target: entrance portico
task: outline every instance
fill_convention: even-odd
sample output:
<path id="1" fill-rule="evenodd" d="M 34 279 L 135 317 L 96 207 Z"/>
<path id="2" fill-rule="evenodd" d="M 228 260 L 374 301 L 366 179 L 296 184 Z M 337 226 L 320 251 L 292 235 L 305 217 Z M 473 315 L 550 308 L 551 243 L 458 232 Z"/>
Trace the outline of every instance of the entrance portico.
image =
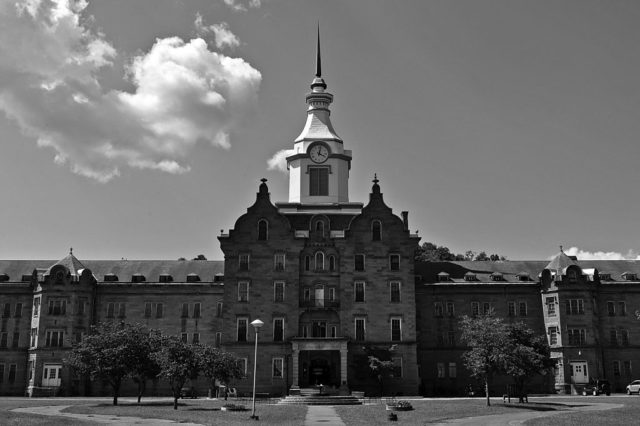
<path id="1" fill-rule="evenodd" d="M 292 369 L 293 377 L 292 389 L 297 389 L 301 386 L 313 386 L 318 384 L 338 386 L 342 390 L 347 390 L 347 340 L 338 338 L 322 338 L 316 339 L 300 338 L 292 340 Z"/>

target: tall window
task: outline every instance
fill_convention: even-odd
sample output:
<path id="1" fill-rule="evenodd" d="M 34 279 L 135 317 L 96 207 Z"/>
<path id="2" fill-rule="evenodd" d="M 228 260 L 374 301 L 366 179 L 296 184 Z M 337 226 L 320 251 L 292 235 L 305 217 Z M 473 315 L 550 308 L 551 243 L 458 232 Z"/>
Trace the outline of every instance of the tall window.
<path id="1" fill-rule="evenodd" d="M 625 316 L 626 314 L 626 303 L 623 301 L 619 301 L 618 304 L 618 311 L 620 316 Z"/>
<path id="2" fill-rule="evenodd" d="M 618 344 L 617 331 L 615 328 L 611 328 L 613 329 L 610 329 L 610 344 L 613 346 L 617 346 Z"/>
<path id="3" fill-rule="evenodd" d="M 556 314 L 556 308 L 555 299 L 552 297 L 547 297 L 546 299 L 546 303 L 548 316 L 555 316 Z"/>
<path id="4" fill-rule="evenodd" d="M 364 271 L 365 269 L 365 255 L 363 254 L 356 254 L 355 257 L 355 263 L 354 265 L 355 271 Z"/>
<path id="5" fill-rule="evenodd" d="M 319 220 L 315 222 L 315 231 L 322 236 L 324 236 L 324 222 L 321 220 Z"/>
<path id="6" fill-rule="evenodd" d="M 446 307 L 447 315 L 450 317 L 454 317 L 455 315 L 455 309 L 454 302 L 448 302 L 446 303 Z"/>
<path id="7" fill-rule="evenodd" d="M 274 255 L 274 269 L 277 271 L 284 271 L 285 269 L 285 253 L 277 253 L 275 254 Z"/>
<path id="8" fill-rule="evenodd" d="M 162 318 L 163 316 L 163 303 L 157 303 L 156 306 L 156 318 Z"/>
<path id="9" fill-rule="evenodd" d="M 354 301 L 357 302 L 365 302 L 365 282 L 361 281 L 356 281 L 354 284 Z"/>
<path id="10" fill-rule="evenodd" d="M 278 281 L 274 282 L 274 302 L 283 302 L 284 300 L 284 284 L 286 284 L 282 281 Z"/>
<path id="11" fill-rule="evenodd" d="M 392 358 L 393 366 L 392 373 L 393 377 L 397 378 L 401 378 L 403 374 L 402 373 L 402 357 L 394 357 Z"/>
<path id="12" fill-rule="evenodd" d="M 8 334 L 7 332 L 4 332 L 0 333 L 0 348 L 6 349 L 8 346 L 8 342 L 7 344 L 8 338 Z"/>
<path id="13" fill-rule="evenodd" d="M 246 318 L 238 318 L 237 321 L 237 341 L 242 342 L 246 342 L 248 337 L 248 319 Z"/>
<path id="14" fill-rule="evenodd" d="M 15 383 L 17 368 L 17 364 L 10 364 L 8 378 L 8 383 L 12 384 Z"/>
<path id="15" fill-rule="evenodd" d="M 310 265 L 311 263 L 310 256 L 306 255 L 304 259 L 304 267 L 305 271 L 309 271 L 311 267 Z"/>
<path id="16" fill-rule="evenodd" d="M 389 266 L 391 271 L 399 271 L 400 267 L 400 255 L 398 254 L 391 254 L 389 257 Z"/>
<path id="17" fill-rule="evenodd" d="M 527 316 L 527 306 L 526 302 L 519 302 L 518 306 L 519 316 Z"/>
<path id="18" fill-rule="evenodd" d="M 200 340 L 200 333 L 193 333 L 192 336 L 192 343 L 195 344 L 199 344 Z"/>
<path id="19" fill-rule="evenodd" d="M 10 316 L 11 308 L 11 304 L 9 303 L 5 303 L 2 315 L 3 318 L 9 318 Z"/>
<path id="20" fill-rule="evenodd" d="M 241 302 L 248 302 L 249 294 L 249 282 L 243 281 L 239 282 L 238 282 L 237 286 L 238 290 L 238 301 Z"/>
<path id="21" fill-rule="evenodd" d="M 14 317 L 19 318 L 17 317 L 22 317 L 22 308 L 23 304 L 21 303 L 16 303 L 15 307 L 14 316 Z"/>
<path id="22" fill-rule="evenodd" d="M 317 338 L 326 338 L 327 336 L 327 325 L 326 321 L 313 321 L 312 326 L 312 337 Z"/>
<path id="23" fill-rule="evenodd" d="M 33 311 L 32 313 L 33 317 L 38 317 L 40 310 L 40 303 L 41 301 L 40 297 L 36 297 L 33 301 Z"/>
<path id="24" fill-rule="evenodd" d="M 328 179 L 329 175 L 329 169 L 325 167 L 309 167 L 309 181 L 310 185 L 309 192 L 310 196 L 325 196 L 329 195 L 328 187 L 329 187 Z"/>
<path id="25" fill-rule="evenodd" d="M 437 365 L 437 378 L 445 378 L 445 364 L 442 362 L 438 362 Z"/>
<path id="26" fill-rule="evenodd" d="M 193 317 L 194 318 L 200 318 L 201 316 L 201 304 L 200 302 L 196 302 L 195 304 L 194 302 Z"/>
<path id="27" fill-rule="evenodd" d="M 365 318 L 355 318 L 355 340 L 358 341 L 365 341 L 366 326 L 365 322 Z"/>
<path id="28" fill-rule="evenodd" d="M 272 373 L 272 377 L 275 378 L 282 378 L 283 376 L 283 358 L 277 357 L 279 358 L 273 358 L 272 366 L 273 364 Z"/>
<path id="29" fill-rule="evenodd" d="M 182 303 L 182 308 L 181 317 L 184 318 L 188 318 L 189 314 L 189 304 L 187 303 Z"/>
<path id="30" fill-rule="evenodd" d="M 491 304 L 488 302 L 483 302 L 483 315 L 488 315 L 491 309 Z"/>
<path id="31" fill-rule="evenodd" d="M 515 302 L 511 301 L 509 302 L 508 303 L 508 315 L 511 316 L 515 316 L 516 312 Z"/>
<path id="32" fill-rule="evenodd" d="M 456 378 L 457 376 L 457 366 L 455 362 L 450 362 L 449 365 L 449 377 L 452 378 Z"/>
<path id="33" fill-rule="evenodd" d="M 221 332 L 216 332 L 215 335 L 215 347 L 219 348 L 221 345 Z"/>
<path id="34" fill-rule="evenodd" d="M 585 344 L 586 340 L 586 329 L 568 329 L 568 340 L 569 340 L 568 344 L 572 346 L 581 346 Z"/>
<path id="35" fill-rule="evenodd" d="M 631 361 L 623 361 L 624 373 L 625 376 L 631 376 L 632 372 L 631 367 Z"/>
<path id="36" fill-rule="evenodd" d="M 216 307 L 216 317 L 221 318 L 222 316 L 223 307 L 223 303 L 221 302 L 217 302 Z"/>
<path id="37" fill-rule="evenodd" d="M 249 269 L 249 262 L 250 258 L 249 254 L 244 253 L 246 254 L 240 254 L 239 257 L 239 270 L 242 271 L 248 271 Z"/>
<path id="38" fill-rule="evenodd" d="M 372 239 L 374 241 L 380 241 L 381 239 L 381 222 L 378 220 L 374 220 L 371 225 Z"/>
<path id="39" fill-rule="evenodd" d="M 455 345 L 455 332 L 453 331 L 448 331 L 447 336 L 447 342 L 449 346 L 454 347 Z"/>
<path id="40" fill-rule="evenodd" d="M 391 340 L 394 341 L 401 341 L 402 339 L 402 335 L 401 318 L 397 317 L 395 318 L 391 318 Z"/>
<path id="41" fill-rule="evenodd" d="M 38 328 L 31 328 L 30 339 L 30 347 L 32 347 L 32 348 L 37 346 Z"/>
<path id="42" fill-rule="evenodd" d="M 619 377 L 620 375 L 620 362 L 616 360 L 617 361 L 613 361 L 613 375 Z"/>
<path id="43" fill-rule="evenodd" d="M 315 268 L 317 271 L 321 271 L 324 270 L 324 253 L 322 252 L 317 252 L 315 255 Z"/>
<path id="44" fill-rule="evenodd" d="M 441 302 L 435 302 L 434 305 L 434 316 L 437 317 L 442 317 L 443 315 L 443 307 Z"/>
<path id="45" fill-rule="evenodd" d="M 275 318 L 273 322 L 273 341 L 280 342 L 284 341 L 284 319 L 282 318 Z"/>
<path id="46" fill-rule="evenodd" d="M 390 284 L 390 302 L 393 303 L 399 303 L 400 301 L 400 282 L 398 281 L 391 281 Z"/>
<path id="47" fill-rule="evenodd" d="M 333 272 L 336 270 L 336 259 L 334 255 L 330 255 L 329 258 L 329 269 L 332 273 Z"/>
<path id="48" fill-rule="evenodd" d="M 13 335 L 12 346 L 13 348 L 17 348 L 19 347 L 20 333 L 18 332 L 14 332 Z"/>
<path id="49" fill-rule="evenodd" d="M 107 304 L 107 312 L 106 317 L 109 318 L 114 318 L 115 307 L 115 303 L 111 302 Z"/>
<path id="50" fill-rule="evenodd" d="M 45 346 L 50 347 L 63 347 L 64 332 L 59 330 L 48 330 L 46 333 L 46 341 Z"/>
<path id="51" fill-rule="evenodd" d="M 472 302 L 471 305 L 472 316 L 478 316 L 479 314 L 479 302 Z"/>
<path id="52" fill-rule="evenodd" d="M 583 299 L 568 299 L 570 300 L 566 300 L 566 314 L 574 315 L 583 314 L 584 314 L 584 306 Z"/>
<path id="53" fill-rule="evenodd" d="M 607 303 L 607 307 L 608 315 L 611 316 L 615 316 L 615 302 L 611 301 L 608 301 Z"/>
<path id="54" fill-rule="evenodd" d="M 266 241 L 268 238 L 268 224 L 267 220 L 263 219 L 262 219 L 258 221 L 258 240 L 262 241 Z"/>
<path id="55" fill-rule="evenodd" d="M 56 299 L 49 299 L 49 315 L 65 315 L 66 313 L 66 300 Z"/>
<path id="56" fill-rule="evenodd" d="M 621 331 L 620 329 L 621 343 L 624 346 L 628 346 L 629 344 L 629 335 L 628 330 L 624 329 L 622 329 Z"/>

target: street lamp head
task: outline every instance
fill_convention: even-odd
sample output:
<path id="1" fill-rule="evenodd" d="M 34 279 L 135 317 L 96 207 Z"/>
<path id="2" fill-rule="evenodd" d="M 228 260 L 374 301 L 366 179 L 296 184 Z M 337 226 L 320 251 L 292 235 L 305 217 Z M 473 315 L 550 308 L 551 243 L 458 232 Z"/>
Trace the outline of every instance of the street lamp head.
<path id="1" fill-rule="evenodd" d="M 257 331 L 264 325 L 264 324 L 265 323 L 258 319 L 256 319 L 250 323 L 254 328 Z"/>

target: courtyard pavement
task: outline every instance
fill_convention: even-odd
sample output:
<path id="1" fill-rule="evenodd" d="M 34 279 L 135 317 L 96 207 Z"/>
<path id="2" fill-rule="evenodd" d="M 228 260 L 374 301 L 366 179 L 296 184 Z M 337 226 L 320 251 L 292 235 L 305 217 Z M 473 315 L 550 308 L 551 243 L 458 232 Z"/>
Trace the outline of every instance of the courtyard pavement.
<path id="1" fill-rule="evenodd" d="M 332 406 L 308 406 L 308 408 L 305 420 L 304 426 L 318 426 L 322 425 L 341 426 L 345 426 L 345 423 L 341 419 Z"/>

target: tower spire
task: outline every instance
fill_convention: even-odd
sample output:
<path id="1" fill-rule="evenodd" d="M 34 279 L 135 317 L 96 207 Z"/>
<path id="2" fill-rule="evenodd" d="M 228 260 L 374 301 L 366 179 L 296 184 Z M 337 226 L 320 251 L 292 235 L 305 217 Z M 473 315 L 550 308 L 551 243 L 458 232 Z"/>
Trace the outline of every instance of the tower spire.
<path id="1" fill-rule="evenodd" d="M 322 74 L 321 69 L 321 64 L 320 37 L 319 26 L 319 22 L 318 20 L 317 29 L 317 38 L 316 67 L 316 71 L 315 76 L 319 78 L 320 78 Z"/>

